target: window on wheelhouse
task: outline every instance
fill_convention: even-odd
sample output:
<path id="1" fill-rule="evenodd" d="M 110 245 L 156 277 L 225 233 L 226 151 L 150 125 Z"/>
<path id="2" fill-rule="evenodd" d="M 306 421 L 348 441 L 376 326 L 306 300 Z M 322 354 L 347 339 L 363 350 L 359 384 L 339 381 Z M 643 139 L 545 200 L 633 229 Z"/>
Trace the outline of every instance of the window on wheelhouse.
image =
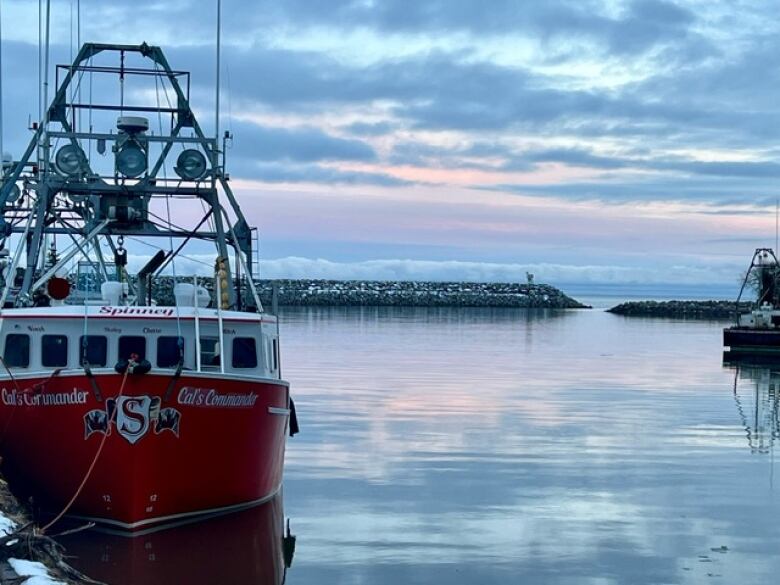
<path id="1" fill-rule="evenodd" d="M 146 359 L 146 338 L 142 336 L 123 336 L 119 338 L 119 351 L 118 355 L 119 359 L 129 359 L 132 353 L 138 354 L 139 359 Z"/>
<path id="2" fill-rule="evenodd" d="M 66 367 L 68 364 L 68 337 L 65 335 L 43 335 L 41 339 L 41 362 L 44 367 Z"/>
<path id="3" fill-rule="evenodd" d="M 5 339 L 5 345 L 3 355 L 3 360 L 8 368 L 16 367 L 21 368 L 25 368 L 29 367 L 30 353 L 30 337 L 25 334 L 8 334 Z"/>
<path id="4" fill-rule="evenodd" d="M 237 337 L 233 339 L 232 356 L 232 367 L 238 369 L 243 369 L 256 368 L 258 363 L 257 358 L 257 351 L 255 338 L 245 337 Z"/>
<path id="5" fill-rule="evenodd" d="M 221 358 L 220 354 L 219 341 L 219 337 L 200 337 L 200 358 L 201 368 L 206 369 L 211 369 L 220 366 L 220 362 Z"/>
<path id="6" fill-rule="evenodd" d="M 92 335 L 81 336 L 79 340 L 79 359 L 82 364 L 85 358 L 90 366 L 105 367 L 107 364 L 107 352 L 108 342 L 106 336 Z"/>
<path id="7" fill-rule="evenodd" d="M 181 354 L 184 348 L 184 338 L 173 336 L 161 336 L 157 338 L 157 366 L 163 368 L 170 368 L 178 366 Z M 181 340 L 181 352 L 179 346 L 179 340 Z"/>

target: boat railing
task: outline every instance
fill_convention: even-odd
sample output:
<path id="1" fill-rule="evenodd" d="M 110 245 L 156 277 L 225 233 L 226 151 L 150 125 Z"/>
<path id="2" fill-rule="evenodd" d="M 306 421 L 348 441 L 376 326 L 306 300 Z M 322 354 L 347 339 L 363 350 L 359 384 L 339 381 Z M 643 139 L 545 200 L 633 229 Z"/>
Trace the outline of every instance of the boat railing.
<path id="1" fill-rule="evenodd" d="M 219 359 L 220 372 L 224 374 L 225 368 L 225 360 L 221 357 L 225 355 L 224 350 L 224 331 L 222 315 L 222 278 L 218 273 L 215 278 L 215 285 L 217 293 L 217 303 L 216 303 L 218 323 L 218 338 L 220 361 Z"/>
<path id="2" fill-rule="evenodd" d="M 202 371 L 202 365 L 200 329 L 200 325 L 198 305 L 197 299 L 196 297 L 193 307 L 193 311 L 195 335 L 195 347 L 196 369 L 197 373 Z M 198 278 L 197 275 L 193 277 L 194 290 L 198 292 Z"/>

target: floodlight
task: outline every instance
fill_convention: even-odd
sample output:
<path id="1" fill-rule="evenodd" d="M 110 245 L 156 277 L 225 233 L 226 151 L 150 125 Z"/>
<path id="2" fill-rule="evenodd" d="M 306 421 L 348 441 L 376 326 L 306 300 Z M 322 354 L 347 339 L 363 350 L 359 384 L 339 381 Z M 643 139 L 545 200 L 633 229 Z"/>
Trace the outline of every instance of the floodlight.
<path id="1" fill-rule="evenodd" d="M 177 163 L 174 169 L 177 174 L 183 179 L 188 180 L 198 180 L 206 173 L 207 167 L 207 162 L 206 158 L 199 150 L 193 149 L 184 149 L 177 158 Z"/>
<path id="2" fill-rule="evenodd" d="M 78 145 L 72 144 L 67 144 L 58 150 L 55 156 L 55 167 L 61 173 L 69 177 L 74 177 L 83 174 L 87 171 L 86 157 L 83 151 Z"/>
<path id="3" fill-rule="evenodd" d="M 140 146 L 133 142 L 127 142 L 116 155 L 116 168 L 118 172 L 128 178 L 136 178 L 145 172 L 147 168 L 147 157 L 146 153 Z"/>
<path id="4" fill-rule="evenodd" d="M 14 184 L 8 194 L 6 201 L 6 203 L 12 203 L 16 202 L 19 198 L 21 194 L 20 189 L 17 184 Z"/>

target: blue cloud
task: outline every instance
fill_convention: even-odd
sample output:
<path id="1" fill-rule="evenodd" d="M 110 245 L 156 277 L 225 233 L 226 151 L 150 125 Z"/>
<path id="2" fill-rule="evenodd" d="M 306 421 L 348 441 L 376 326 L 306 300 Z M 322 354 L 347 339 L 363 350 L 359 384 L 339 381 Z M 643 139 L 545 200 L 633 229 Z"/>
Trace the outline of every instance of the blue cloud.
<path id="1" fill-rule="evenodd" d="M 360 185 L 372 185 L 386 187 L 395 187 L 415 184 L 413 182 L 402 180 L 387 174 L 370 172 L 342 170 L 315 164 L 296 164 L 255 162 L 244 159 L 230 165 L 235 173 L 243 177 L 270 183 L 310 183 Z"/>
<path id="2" fill-rule="evenodd" d="M 634 201 L 701 201 L 716 205 L 752 204 L 757 206 L 770 204 L 774 205 L 775 197 L 780 196 L 780 186 L 760 181 L 748 181 L 738 177 L 692 177 L 684 179 L 662 175 L 640 177 L 634 176 L 627 177 L 619 176 L 604 176 L 601 180 L 581 181 L 569 181 L 558 184 L 538 184 L 510 183 L 482 186 L 483 189 L 534 196 L 551 196 L 582 200 L 597 200 L 606 202 L 623 203 Z"/>
<path id="3" fill-rule="evenodd" d="M 245 123 L 236 133 L 234 143 L 236 153 L 240 156 L 259 161 L 276 161 L 283 160 L 299 162 L 328 161 L 342 160 L 349 161 L 375 161 L 377 156 L 373 148 L 360 140 L 339 138 L 312 127 L 294 128 L 271 127 Z"/>
<path id="4" fill-rule="evenodd" d="M 528 153 L 524 156 L 527 160 L 535 162 L 556 162 L 565 163 L 574 166 L 579 166 L 600 169 L 617 169 L 632 165 L 631 161 L 617 157 L 611 157 L 593 154 L 593 153 L 584 149 L 576 148 L 560 148 L 556 149 L 546 149 Z M 504 167 L 511 168 L 515 167 Z"/>
<path id="5" fill-rule="evenodd" d="M 384 121 L 384 122 L 367 123 L 363 122 L 356 122 L 344 127 L 345 131 L 354 135 L 361 136 L 378 136 L 390 134 L 400 126 L 396 123 Z"/>

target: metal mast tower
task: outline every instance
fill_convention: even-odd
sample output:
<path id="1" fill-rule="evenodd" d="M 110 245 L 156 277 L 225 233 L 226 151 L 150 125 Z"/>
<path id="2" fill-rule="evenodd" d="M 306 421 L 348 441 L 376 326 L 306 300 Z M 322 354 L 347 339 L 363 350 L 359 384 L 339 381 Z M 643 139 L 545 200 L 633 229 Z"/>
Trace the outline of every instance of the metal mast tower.
<path id="1" fill-rule="evenodd" d="M 182 243 L 174 250 L 167 250 L 146 273 L 158 275 L 191 238 L 210 241 L 216 244 L 219 268 L 232 284 L 234 274 L 244 273 L 251 288 L 252 232 L 233 194 L 221 161 L 218 136 L 206 137 L 190 107 L 190 73 L 172 69 L 159 46 L 96 44 L 84 44 L 71 65 L 56 67 L 56 93 L 40 124 L 32 124 L 33 135 L 22 157 L 4 169 L 0 191 L 0 252 L 4 249 L 13 234 L 22 234 L 18 249 L 12 257 L 6 250 L 7 263 L 5 275 L 7 306 L 27 306 L 33 303 L 34 294 L 59 270 L 79 254 L 86 258 L 91 248 L 103 273 L 102 243 L 117 251 L 113 237 L 126 236 L 175 238 Z M 168 197 L 202 202 L 204 215 L 194 229 L 184 229 L 150 211 L 151 200 Z M 132 78 L 144 78 L 166 87 L 167 105 L 161 105 L 159 91 L 154 105 L 125 104 L 126 92 L 133 100 L 150 95 L 125 91 L 125 83 Z M 92 77 L 112 77 L 119 86 L 119 103 L 92 102 Z M 45 264 L 45 237 L 60 235 L 72 239 L 70 251 L 60 254 L 55 263 Z M 241 309 L 241 297 L 235 286 L 229 285 L 217 301 L 225 309 Z M 117 115 L 116 127 L 94 133 L 91 116 L 100 114 Z M 169 127 L 151 134 L 146 114 L 169 120 Z M 77 128 L 78 112 L 89 112 L 89 128 Z M 140 55 L 145 66 L 126 66 L 126 59 Z M 176 178 L 160 176 L 166 164 L 176 172 Z M 89 99 L 82 103 L 77 96 L 87 94 L 82 84 L 89 79 Z M 94 64 L 97 57 L 113 61 L 111 65 Z M 237 265 L 231 266 L 229 250 L 234 249 Z M 230 209 L 223 207 L 219 194 L 220 187 Z M 171 161 L 175 145 L 182 151 Z M 145 295 L 138 294 L 135 303 L 142 303 Z M 114 160 L 105 155 L 109 148 Z"/>

